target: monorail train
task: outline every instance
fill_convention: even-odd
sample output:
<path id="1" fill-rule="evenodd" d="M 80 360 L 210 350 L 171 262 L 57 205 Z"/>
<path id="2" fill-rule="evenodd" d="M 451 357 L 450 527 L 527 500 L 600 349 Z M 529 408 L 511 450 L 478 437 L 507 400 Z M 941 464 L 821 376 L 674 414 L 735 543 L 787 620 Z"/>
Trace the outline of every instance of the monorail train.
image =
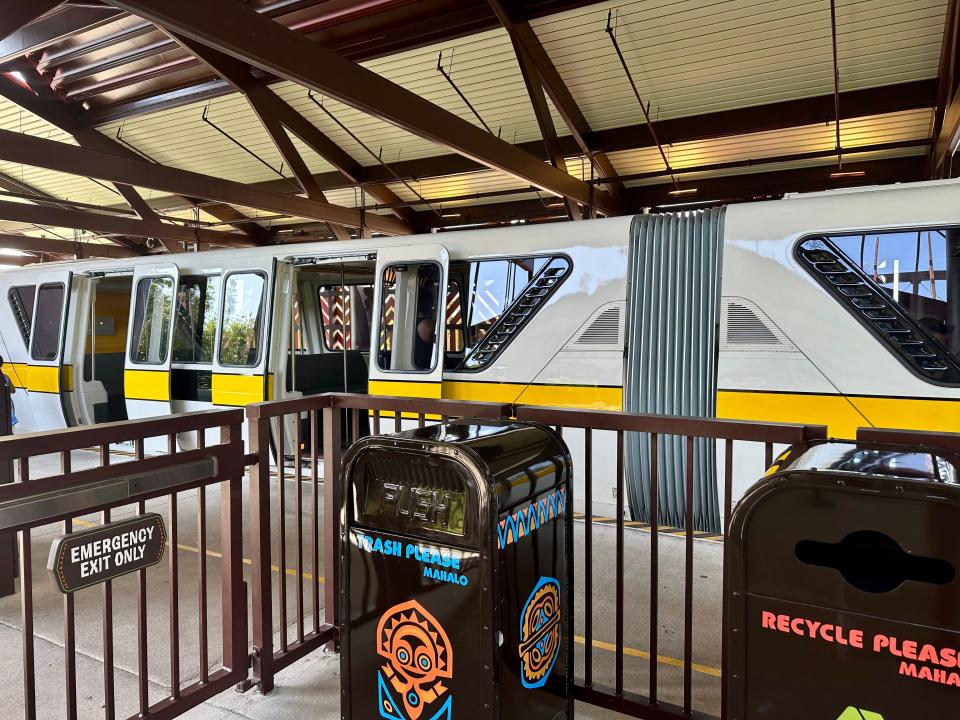
<path id="1" fill-rule="evenodd" d="M 434 235 L 267 247 L 180 255 L 39 264 L 0 274 L 0 350 L 14 386 L 19 433 L 344 390 L 380 394 L 827 424 L 833 437 L 851 437 L 857 427 L 870 425 L 950 431 L 960 428 L 960 182 L 939 181 L 789 196 L 782 200 L 583 222 L 481 229 Z M 717 526 L 716 472 L 710 461 L 698 470 L 697 521 L 700 527 Z M 643 516 L 643 447 L 634 439 L 627 451 L 634 469 L 629 502 L 635 516 Z M 614 507 L 612 473 L 595 473 L 595 512 L 610 513 Z M 683 498 L 666 496 L 662 509 L 667 519 L 682 517 Z M 736 478 L 738 496 L 755 477 Z"/>

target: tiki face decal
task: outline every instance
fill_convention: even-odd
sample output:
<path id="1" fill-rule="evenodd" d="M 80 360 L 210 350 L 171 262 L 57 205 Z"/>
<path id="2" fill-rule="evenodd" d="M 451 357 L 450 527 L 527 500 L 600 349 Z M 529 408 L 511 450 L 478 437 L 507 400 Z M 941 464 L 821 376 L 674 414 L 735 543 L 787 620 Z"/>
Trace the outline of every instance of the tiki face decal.
<path id="1" fill-rule="evenodd" d="M 531 593 L 521 613 L 520 622 L 520 640 L 519 653 L 521 664 L 521 679 L 524 687 L 531 689 L 542 687 L 546 682 L 559 654 L 561 643 L 560 587 L 556 578 L 542 577 Z"/>
<path id="2" fill-rule="evenodd" d="M 446 633 L 435 618 L 414 600 L 391 607 L 381 618 L 377 630 L 377 652 L 385 661 L 378 674 L 380 716 L 392 720 L 417 720 L 429 710 L 428 720 L 438 720 L 450 717 L 452 699 L 442 680 L 452 678 L 453 661 L 451 645 Z"/>

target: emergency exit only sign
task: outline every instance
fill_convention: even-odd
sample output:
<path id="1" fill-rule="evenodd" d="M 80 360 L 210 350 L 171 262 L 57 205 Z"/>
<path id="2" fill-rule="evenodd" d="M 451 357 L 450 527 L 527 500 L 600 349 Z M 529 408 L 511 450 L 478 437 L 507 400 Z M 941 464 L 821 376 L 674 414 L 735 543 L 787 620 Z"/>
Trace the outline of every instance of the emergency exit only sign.
<path id="1" fill-rule="evenodd" d="M 58 536 L 52 544 L 47 566 L 62 593 L 71 593 L 159 563 L 162 559 L 166 542 L 165 527 L 161 515 L 151 513 L 107 524 L 91 530 Z"/>

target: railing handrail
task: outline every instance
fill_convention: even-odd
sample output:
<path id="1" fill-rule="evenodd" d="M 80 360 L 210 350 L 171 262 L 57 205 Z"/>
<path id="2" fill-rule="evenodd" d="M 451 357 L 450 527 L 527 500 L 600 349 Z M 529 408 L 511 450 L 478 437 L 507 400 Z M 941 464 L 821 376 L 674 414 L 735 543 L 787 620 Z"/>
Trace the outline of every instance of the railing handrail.
<path id="1" fill-rule="evenodd" d="M 862 427 L 857 430 L 856 440 L 863 442 L 897 445 L 909 445 L 919 447 L 932 447 L 960 454 L 960 433 L 917 430 L 907 430 L 888 428 Z"/>
<path id="2" fill-rule="evenodd" d="M 683 436 L 790 444 L 827 438 L 827 426 L 817 424 L 773 423 L 754 421 L 653 414 L 630 413 L 617 411 L 570 409 L 542 406 L 516 405 L 514 415 L 517 419 L 526 420 L 569 427 Z"/>
<path id="3" fill-rule="evenodd" d="M 204 410 L 174 415 L 125 420 L 93 425 L 72 427 L 54 432 L 38 431 L 0 437 L 0 461 L 47 454 L 87 447 L 118 443 L 140 439 L 221 427 L 241 425 L 244 418 L 242 409 L 237 408 Z"/>
<path id="4" fill-rule="evenodd" d="M 386 396 L 352 393 L 323 393 L 299 398 L 272 400 L 246 405 L 246 417 L 251 420 L 268 419 L 298 412 L 306 412 L 330 407 L 341 408 L 412 412 L 420 412 L 433 415 L 461 415 L 473 413 L 474 417 L 494 418 L 509 417 L 513 404 L 397 396 Z"/>
<path id="5" fill-rule="evenodd" d="M 708 438 L 791 444 L 827 438 L 827 426 L 819 424 L 781 423 L 634 413 L 604 410 L 565 408 L 516 404 L 347 393 L 326 393 L 299 398 L 269 401 L 248 405 L 246 409 L 247 418 L 252 420 L 265 419 L 330 407 L 413 413 L 431 415 L 530 420 L 546 424 L 600 430 L 639 432 L 669 435 L 689 435 Z"/>

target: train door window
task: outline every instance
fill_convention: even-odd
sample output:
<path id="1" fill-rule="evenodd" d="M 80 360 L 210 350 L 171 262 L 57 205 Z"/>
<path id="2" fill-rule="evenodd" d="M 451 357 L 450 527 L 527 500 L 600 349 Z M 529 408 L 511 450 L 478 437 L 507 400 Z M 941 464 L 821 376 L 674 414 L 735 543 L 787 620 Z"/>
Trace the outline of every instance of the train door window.
<path id="1" fill-rule="evenodd" d="M 59 354 L 64 295 L 65 289 L 62 283 L 41 285 L 37 296 L 36 309 L 36 320 L 34 326 L 31 356 L 34 360 L 55 360 Z"/>
<path id="2" fill-rule="evenodd" d="M 960 382 L 960 233 L 960 229 L 936 229 L 931 230 L 866 233 L 804 240 L 799 247 L 798 256 L 819 281 L 912 369 L 925 377 L 942 382 Z"/>
<path id="3" fill-rule="evenodd" d="M 133 341 L 131 345 L 131 361 L 141 364 L 162 364 L 166 362 L 170 328 L 170 319 L 174 296 L 174 279 L 168 276 L 142 278 L 138 281 L 133 329 Z"/>
<path id="4" fill-rule="evenodd" d="M 36 289 L 35 285 L 11 287 L 8 293 L 8 300 L 19 331 L 22 337 L 25 347 L 29 347 L 31 326 L 32 322 Z"/>
<path id="5" fill-rule="evenodd" d="M 436 323 L 440 299 L 441 268 L 435 262 L 391 265 L 385 268 L 382 278 L 379 359 L 379 367 L 386 371 L 430 372 L 436 367 L 437 351 Z"/>
<path id="6" fill-rule="evenodd" d="M 224 286 L 224 305 L 219 353 L 219 361 L 223 366 L 255 367 L 259 362 L 261 353 L 264 292 L 266 281 L 264 274 L 253 272 L 237 272 L 227 276 Z"/>
<path id="7" fill-rule="evenodd" d="M 211 364 L 213 359 L 213 351 L 216 332 L 219 301 L 220 276 L 186 276 L 180 278 L 177 296 L 173 343 L 173 362 L 184 363 Z"/>

